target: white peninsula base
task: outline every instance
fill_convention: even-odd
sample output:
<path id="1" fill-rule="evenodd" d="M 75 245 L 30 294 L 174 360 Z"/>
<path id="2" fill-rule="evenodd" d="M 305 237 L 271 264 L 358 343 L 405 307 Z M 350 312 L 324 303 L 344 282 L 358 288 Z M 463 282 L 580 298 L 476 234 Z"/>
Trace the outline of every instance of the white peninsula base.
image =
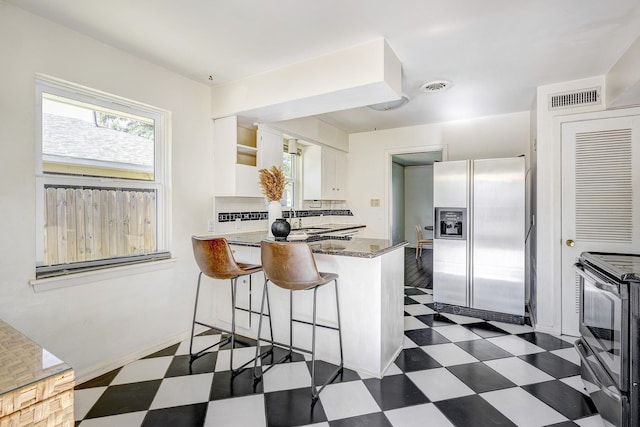
<path id="1" fill-rule="evenodd" d="M 339 274 L 338 284 L 345 367 L 366 374 L 380 378 L 395 359 L 402 348 L 404 325 L 404 245 L 396 245 L 374 256 L 360 256 L 314 253 L 319 270 Z M 203 278 L 199 319 L 230 330 L 231 308 L 230 282 Z M 281 343 L 289 343 L 289 292 L 270 283 L 269 292 L 273 323 L 274 341 Z M 238 305 L 259 312 L 264 280 L 262 272 L 252 275 L 251 292 L 248 277 L 238 280 Z M 316 347 L 317 359 L 337 364 L 339 360 L 338 333 L 334 330 L 317 328 Z M 333 282 L 318 289 L 317 322 L 337 327 Z M 312 320 L 312 291 L 295 291 L 293 295 L 293 317 L 308 322 Z M 252 338 L 256 337 L 258 326 L 258 315 L 238 310 L 236 316 L 237 333 Z M 294 322 L 293 331 L 293 346 L 311 350 L 311 326 Z M 260 264 L 260 247 L 232 245 L 237 262 Z M 261 334 L 263 338 L 269 338 L 267 317 Z M 234 357 L 234 368 L 245 362 L 246 357 Z"/>

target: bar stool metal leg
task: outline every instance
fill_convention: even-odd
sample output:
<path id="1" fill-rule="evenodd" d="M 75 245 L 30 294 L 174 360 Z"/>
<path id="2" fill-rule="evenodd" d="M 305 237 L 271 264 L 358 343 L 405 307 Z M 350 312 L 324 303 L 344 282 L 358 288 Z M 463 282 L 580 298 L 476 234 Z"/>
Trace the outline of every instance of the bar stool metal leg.
<path id="1" fill-rule="evenodd" d="M 234 311 L 232 315 L 232 334 L 231 341 L 230 366 L 232 377 L 242 372 L 245 367 L 253 362 L 254 362 L 254 373 L 255 371 L 255 363 L 257 363 L 257 359 L 253 359 L 246 362 L 236 369 L 233 369 L 233 353 L 235 341 L 235 310 L 237 298 L 237 278 L 235 278 L 234 286 L 232 295 Z M 267 315 L 270 319 L 270 307 L 268 293 L 266 293 L 266 303 L 269 314 Z M 266 355 L 274 351 L 270 349 L 256 356 L 261 358 Z M 272 342 L 273 340 L 273 335 L 271 322 L 269 322 L 269 326 Z M 249 317 L 252 313 L 250 307 L 249 309 Z M 258 339 L 257 349 L 259 352 L 259 341 Z M 260 335 L 260 323 L 259 327 L 258 338 Z M 263 311 L 263 307 L 261 307 L 261 314 Z M 260 320 L 263 319 L 261 315 Z"/>
<path id="2" fill-rule="evenodd" d="M 290 331 L 289 350 L 289 358 L 291 359 L 293 351 L 293 290 L 290 290 L 289 293 L 290 306 L 289 307 L 289 324 L 290 328 L 289 333 Z"/>
<path id="3" fill-rule="evenodd" d="M 260 353 L 260 339 L 262 327 L 264 310 L 265 300 L 268 300 L 268 279 L 266 279 L 264 285 L 261 304 L 259 319 L 258 329 L 256 341 L 256 351 L 254 360 L 253 375 L 254 385 L 258 383 L 261 379 L 262 375 L 259 376 L 256 374 L 257 370 L 257 364 Z M 271 316 L 270 318 L 270 324 L 271 322 Z M 272 340 L 273 342 L 273 335 Z"/>
<path id="4" fill-rule="evenodd" d="M 252 320 L 252 315 L 257 313 L 253 311 L 252 310 L 252 287 L 251 276 L 249 276 L 249 286 L 250 290 L 249 297 L 249 325 L 251 328 Z M 269 297 L 268 292 L 266 296 L 267 316 L 270 317 L 271 313 Z M 270 335 L 272 341 L 273 339 L 273 334 L 272 325 L 270 321 L 269 323 Z"/>
<path id="5" fill-rule="evenodd" d="M 334 284 L 336 303 L 337 318 L 338 328 L 339 342 L 340 354 L 340 367 L 343 367 L 343 346 L 341 330 L 340 309 L 338 293 L 338 283 L 337 279 L 334 280 Z"/>
<path id="6" fill-rule="evenodd" d="M 233 360 L 233 353 L 235 345 L 236 320 L 236 305 L 237 283 L 238 277 L 236 277 L 231 279 L 231 286 L 232 308 L 232 314 L 231 337 L 230 362 L 230 369 L 232 373 L 234 373 Z"/>
<path id="7" fill-rule="evenodd" d="M 194 358 L 193 353 L 193 341 L 195 330 L 196 318 L 199 296 L 201 280 L 202 276 L 202 272 L 200 272 L 198 277 L 195 302 L 194 307 L 192 324 L 189 351 L 191 362 Z"/>
<path id="8" fill-rule="evenodd" d="M 313 298 L 312 321 L 312 348 L 311 352 L 312 356 L 312 376 L 311 381 L 312 401 L 311 405 L 314 406 L 319 396 L 315 383 L 315 355 L 316 333 L 316 311 L 317 291 L 318 287 L 313 288 Z"/>
<path id="9" fill-rule="evenodd" d="M 197 324 L 211 328 L 215 327 L 196 320 L 202 274 L 200 271 L 198 278 L 192 324 L 189 349 L 190 359 L 190 364 L 196 359 L 203 355 L 206 351 L 216 346 L 221 347 L 230 342 L 232 343 L 231 360 L 233 359 L 233 352 L 235 333 L 235 295 L 236 291 L 234 287 L 236 284 L 232 278 L 231 280 L 232 302 L 233 303 L 232 310 L 232 328 L 231 332 L 219 328 L 215 328 L 223 332 L 230 333 L 230 336 L 195 353 L 193 353 L 193 343 L 195 336 L 195 325 Z"/>
<path id="10" fill-rule="evenodd" d="M 266 297 L 266 301 L 267 309 L 269 320 L 269 325 L 270 335 L 272 343 L 272 347 L 273 349 L 273 344 L 274 338 L 271 317 L 270 301 L 268 292 L 267 291 Z M 270 351 L 273 352 L 273 350 Z"/>
<path id="11" fill-rule="evenodd" d="M 311 391 L 312 397 L 311 406 L 313 407 L 316 403 L 319 397 L 320 392 L 330 383 L 334 381 L 343 370 L 343 354 L 340 315 L 337 280 L 335 278 L 334 283 L 336 301 L 337 317 L 340 355 L 340 364 L 330 377 L 323 383 L 319 389 L 315 386 L 315 352 L 316 330 L 316 306 L 317 296 L 316 296 L 318 287 L 314 287 L 313 306 L 312 340 L 312 368 Z"/>

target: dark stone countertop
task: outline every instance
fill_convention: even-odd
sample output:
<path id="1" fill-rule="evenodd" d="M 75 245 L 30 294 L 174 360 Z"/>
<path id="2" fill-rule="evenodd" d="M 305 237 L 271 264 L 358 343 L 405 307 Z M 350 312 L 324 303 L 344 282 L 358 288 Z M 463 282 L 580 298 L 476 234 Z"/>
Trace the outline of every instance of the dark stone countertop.
<path id="1" fill-rule="evenodd" d="M 365 227 L 361 225 L 347 224 L 323 224 L 309 227 L 317 231 L 307 231 L 308 238 L 306 240 L 314 253 L 367 258 L 373 258 L 405 246 L 409 243 L 405 241 L 399 242 L 393 242 L 387 239 L 381 239 L 363 238 L 352 236 L 344 236 L 333 234 Z M 259 247 L 262 240 L 274 240 L 267 237 L 267 231 L 260 231 L 256 232 L 250 232 L 215 235 L 218 237 L 225 237 L 230 244 L 244 246 Z M 292 230 L 293 234 L 297 230 Z"/>

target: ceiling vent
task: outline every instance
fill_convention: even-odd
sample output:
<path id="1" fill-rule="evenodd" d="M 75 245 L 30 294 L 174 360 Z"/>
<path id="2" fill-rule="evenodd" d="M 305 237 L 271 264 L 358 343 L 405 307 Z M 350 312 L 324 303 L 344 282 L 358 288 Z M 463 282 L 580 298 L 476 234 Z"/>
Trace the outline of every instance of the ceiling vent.
<path id="1" fill-rule="evenodd" d="M 553 110 L 576 107 L 594 105 L 600 104 L 601 100 L 601 87 L 597 87 L 583 90 L 567 92 L 556 94 L 552 94 L 548 96 L 548 100 L 549 110 Z"/>
<path id="2" fill-rule="evenodd" d="M 434 93 L 443 91 L 451 87 L 452 82 L 448 80 L 437 80 L 425 83 L 421 87 L 421 91 L 428 93 Z"/>

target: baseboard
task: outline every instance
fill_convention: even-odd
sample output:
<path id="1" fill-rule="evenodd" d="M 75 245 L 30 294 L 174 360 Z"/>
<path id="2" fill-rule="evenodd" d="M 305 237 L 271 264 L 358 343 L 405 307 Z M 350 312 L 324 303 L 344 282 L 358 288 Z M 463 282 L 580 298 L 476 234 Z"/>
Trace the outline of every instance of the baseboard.
<path id="1" fill-rule="evenodd" d="M 381 378 L 385 375 L 387 371 L 394 363 L 397 358 L 400 354 L 404 347 L 401 342 L 401 344 L 382 371 L 380 375 L 381 376 L 376 375 L 377 378 Z"/>
<path id="2" fill-rule="evenodd" d="M 559 336 L 561 335 L 561 331 L 557 328 L 547 326 L 543 326 L 537 325 L 534 328 L 536 332 L 540 332 L 545 333 L 552 335 Z"/>
<path id="3" fill-rule="evenodd" d="M 471 317 L 474 317 L 488 321 L 495 321 L 522 325 L 525 324 L 525 316 L 485 310 L 437 302 L 435 304 L 435 309 L 439 312 L 441 312 Z"/>
<path id="4" fill-rule="evenodd" d="M 128 364 L 148 355 L 185 340 L 189 338 L 191 329 L 166 338 L 164 340 L 153 345 L 139 348 L 131 352 L 127 353 L 116 359 L 109 360 L 107 363 L 81 370 L 75 370 L 76 384 L 80 384 Z"/>

